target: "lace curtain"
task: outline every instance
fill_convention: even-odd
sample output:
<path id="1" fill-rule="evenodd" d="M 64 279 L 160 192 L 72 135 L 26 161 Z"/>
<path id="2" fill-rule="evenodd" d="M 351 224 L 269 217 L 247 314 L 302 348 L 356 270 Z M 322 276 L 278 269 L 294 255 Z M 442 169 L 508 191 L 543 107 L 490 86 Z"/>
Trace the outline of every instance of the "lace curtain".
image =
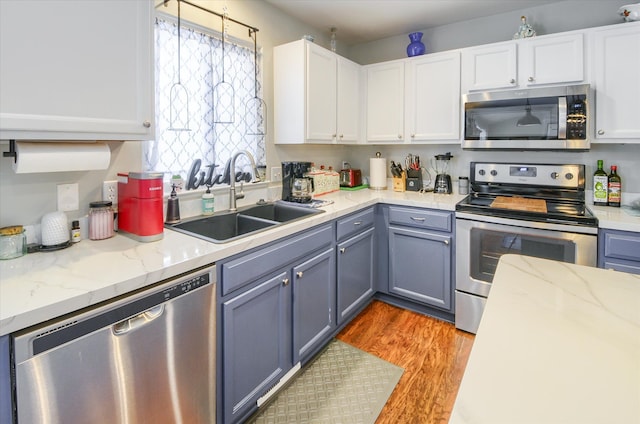
<path id="1" fill-rule="evenodd" d="M 266 163 L 264 136 L 251 135 L 247 134 L 248 119 L 245 112 L 245 104 L 254 98 L 254 56 L 253 49 L 225 40 L 224 81 L 232 85 L 233 97 L 214 97 L 214 90 L 222 81 L 222 45 L 219 35 L 208 34 L 184 25 L 180 29 L 180 64 L 178 64 L 178 34 L 176 23 L 157 18 L 155 29 L 156 140 L 147 142 L 144 154 L 145 168 L 149 171 L 165 172 L 165 180 L 178 173 L 185 179 L 194 160 L 201 159 L 203 172 L 207 165 L 215 164 L 217 173 L 222 173 L 224 165 L 237 150 L 247 150 L 252 153 L 258 164 Z M 188 106 L 188 131 L 171 130 L 171 107 L 185 114 Z M 180 76 L 180 83 L 186 90 L 186 99 L 184 103 L 172 97 L 171 88 L 178 80 L 178 71 Z M 232 123 L 214 123 L 214 113 L 219 113 L 233 111 Z M 244 156 L 240 156 L 237 165 L 247 171 L 249 163 Z M 261 68 L 258 63 L 258 94 L 261 90 Z"/>

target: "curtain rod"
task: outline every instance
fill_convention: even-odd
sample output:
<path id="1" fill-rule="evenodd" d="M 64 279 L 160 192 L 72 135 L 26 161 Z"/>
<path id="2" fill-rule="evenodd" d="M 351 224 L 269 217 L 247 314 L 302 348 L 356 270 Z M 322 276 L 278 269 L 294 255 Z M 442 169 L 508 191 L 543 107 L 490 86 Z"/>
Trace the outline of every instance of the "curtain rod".
<path id="1" fill-rule="evenodd" d="M 187 4 L 202 11 L 212 14 L 221 18 L 226 19 L 230 21 L 243 26 L 249 29 L 249 35 L 251 36 L 252 32 L 257 32 L 260 30 L 257 28 L 252 26 L 224 15 L 203 7 L 193 3 L 187 0 L 176 0 L 179 2 Z M 170 0 L 164 0 L 164 6 L 166 7 Z"/>

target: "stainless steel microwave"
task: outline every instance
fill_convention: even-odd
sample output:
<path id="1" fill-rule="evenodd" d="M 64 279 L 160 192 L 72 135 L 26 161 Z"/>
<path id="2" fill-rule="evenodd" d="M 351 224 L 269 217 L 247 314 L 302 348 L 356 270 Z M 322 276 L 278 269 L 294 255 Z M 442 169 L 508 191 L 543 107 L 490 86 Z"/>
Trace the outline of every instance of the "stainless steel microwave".
<path id="1" fill-rule="evenodd" d="M 507 149 L 530 150 L 587 150 L 590 146 L 590 85 L 570 85 L 564 86 L 498 91 L 469 93 L 463 96 L 464 112 L 464 138 L 462 142 L 462 149 Z"/>

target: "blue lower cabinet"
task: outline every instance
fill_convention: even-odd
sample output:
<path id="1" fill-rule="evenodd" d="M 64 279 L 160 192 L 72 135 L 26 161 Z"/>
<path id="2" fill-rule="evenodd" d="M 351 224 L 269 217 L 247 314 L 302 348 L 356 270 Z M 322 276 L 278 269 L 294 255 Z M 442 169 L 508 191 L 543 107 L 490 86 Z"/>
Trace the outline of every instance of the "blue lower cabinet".
<path id="1" fill-rule="evenodd" d="M 600 268 L 611 269 L 624 272 L 636 274 L 640 274 L 640 233 L 604 229 L 599 231 L 598 240 L 598 265 Z"/>
<path id="2" fill-rule="evenodd" d="M 334 305 L 336 296 L 335 285 L 335 259 L 334 248 L 330 248 L 294 267 L 292 272 L 293 296 L 293 364 L 306 360 L 326 343 L 336 326 Z"/>
<path id="3" fill-rule="evenodd" d="M 10 366 L 10 352 L 9 335 L 0 336 L 0 423 L 11 423 L 13 419 L 12 414 L 13 409 L 12 406 L 11 389 Z"/>
<path id="4" fill-rule="evenodd" d="M 342 325 L 346 321 L 353 317 L 373 296 L 375 291 L 374 287 L 375 283 L 374 271 L 375 239 L 375 228 L 371 227 L 363 232 L 338 244 L 337 249 L 337 315 L 338 325 Z"/>
<path id="5" fill-rule="evenodd" d="M 388 231 L 389 255 L 389 293 L 448 311 L 452 311 L 452 236 L 448 233 L 441 233 L 409 227 L 390 226 Z"/>
<path id="6" fill-rule="evenodd" d="M 283 272 L 268 279 L 249 290 L 222 304 L 223 333 L 222 342 L 223 401 L 222 405 L 223 423 L 239 422 L 244 419 L 256 409 L 256 400 L 269 390 L 292 367 L 291 336 L 291 287 L 290 272 Z"/>

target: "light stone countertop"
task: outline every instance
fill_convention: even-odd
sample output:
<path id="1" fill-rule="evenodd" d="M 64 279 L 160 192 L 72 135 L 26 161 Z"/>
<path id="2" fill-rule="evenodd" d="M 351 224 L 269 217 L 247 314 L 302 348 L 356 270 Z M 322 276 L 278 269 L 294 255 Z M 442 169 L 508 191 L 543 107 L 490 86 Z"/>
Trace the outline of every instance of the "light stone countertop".
<path id="1" fill-rule="evenodd" d="M 461 195 L 438 195 L 430 193 L 379 191 L 365 189 L 357 191 L 341 191 L 321 196 L 320 200 L 330 200 L 334 203 L 322 208 L 325 212 L 302 220 L 279 226 L 239 240 L 223 244 L 215 244 L 167 229 L 162 240 L 148 243 L 137 242 L 128 237 L 117 234 L 112 238 L 98 241 L 84 240 L 61 251 L 29 254 L 19 258 L 0 262 L 0 335 L 4 335 L 110 299 L 209 264 L 348 214 L 380 202 L 401 205 L 454 211 L 456 203 L 465 197 Z"/>
<path id="2" fill-rule="evenodd" d="M 439 195 L 431 193 L 395 192 L 389 189 L 380 191 L 364 189 L 357 191 L 341 191 L 317 197 L 322 200 L 330 200 L 334 203 L 322 208 L 325 212 L 303 220 L 276 227 L 236 241 L 223 244 L 215 244 L 166 229 L 162 240 L 149 243 L 142 243 L 118 234 L 111 239 L 97 241 L 85 240 L 62 251 L 30 254 L 20 258 L 0 262 L 0 336 L 7 334 L 110 299 L 209 264 L 348 214 L 374 204 L 381 203 L 454 211 L 456 203 L 463 199 L 464 195 Z M 640 218 L 626 215 L 623 211 L 612 208 L 589 206 L 607 228 L 622 229 L 640 232 Z"/>
<path id="3" fill-rule="evenodd" d="M 599 227 L 602 228 L 626 231 L 640 232 L 640 216 L 633 216 L 623 208 L 602 206 L 597 206 L 589 205 L 589 208 L 598 219 Z"/>
<path id="4" fill-rule="evenodd" d="M 501 257 L 487 303 L 450 419 L 449 424 L 537 424 L 640 423 L 640 276 L 518 255 L 506 255 Z"/>

